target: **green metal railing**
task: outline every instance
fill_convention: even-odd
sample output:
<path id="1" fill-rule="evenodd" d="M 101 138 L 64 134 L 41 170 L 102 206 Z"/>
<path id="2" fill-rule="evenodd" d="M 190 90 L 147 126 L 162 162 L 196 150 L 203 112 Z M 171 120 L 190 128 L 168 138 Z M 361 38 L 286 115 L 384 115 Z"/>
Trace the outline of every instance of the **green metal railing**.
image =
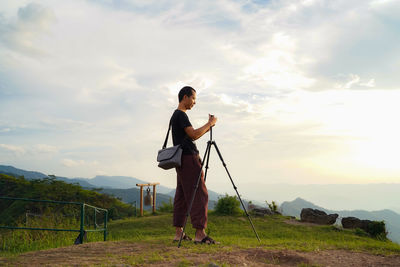
<path id="1" fill-rule="evenodd" d="M 135 207 L 134 210 L 134 216 L 137 217 L 137 201 L 132 201 L 134 202 L 130 202 L 128 203 Z"/>
<path id="2" fill-rule="evenodd" d="M 0 199 L 9 200 L 15 200 L 33 202 L 52 203 L 61 204 L 65 204 L 80 205 L 80 229 L 68 229 L 46 228 L 38 228 L 26 227 L 4 226 L 0 226 L 0 229 L 9 229 L 30 230 L 34 230 L 55 231 L 76 232 L 80 232 L 79 239 L 79 243 L 82 244 L 84 238 L 85 232 L 104 232 L 104 242 L 107 238 L 107 228 L 108 214 L 108 210 L 100 208 L 83 203 L 76 202 L 56 201 L 47 200 L 27 199 L 23 198 L 1 197 L 0 195 Z M 85 215 L 85 207 L 92 208 L 94 209 L 94 229 L 84 229 L 85 219 L 84 221 Z M 100 211 L 104 211 L 104 227 L 97 230 L 97 225 L 96 214 Z"/>

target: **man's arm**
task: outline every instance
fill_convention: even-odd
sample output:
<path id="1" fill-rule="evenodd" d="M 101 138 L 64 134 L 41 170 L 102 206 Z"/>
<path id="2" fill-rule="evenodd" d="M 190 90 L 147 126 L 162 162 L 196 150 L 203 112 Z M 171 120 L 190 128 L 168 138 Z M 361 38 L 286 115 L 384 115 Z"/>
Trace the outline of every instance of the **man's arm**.
<path id="1" fill-rule="evenodd" d="M 197 140 L 207 132 L 208 132 L 210 128 L 216 124 L 217 118 L 211 115 L 209 115 L 209 120 L 206 124 L 201 127 L 197 129 L 195 129 L 191 126 L 187 127 L 184 129 L 187 135 L 193 140 Z"/>

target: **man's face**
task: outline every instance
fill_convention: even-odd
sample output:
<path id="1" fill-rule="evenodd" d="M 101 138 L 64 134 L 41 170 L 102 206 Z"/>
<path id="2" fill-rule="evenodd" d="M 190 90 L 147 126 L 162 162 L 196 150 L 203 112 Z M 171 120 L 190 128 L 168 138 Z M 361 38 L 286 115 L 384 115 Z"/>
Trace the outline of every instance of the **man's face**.
<path id="1" fill-rule="evenodd" d="M 192 91 L 192 95 L 190 97 L 184 96 L 185 100 L 185 108 L 189 110 L 196 104 L 196 92 Z"/>

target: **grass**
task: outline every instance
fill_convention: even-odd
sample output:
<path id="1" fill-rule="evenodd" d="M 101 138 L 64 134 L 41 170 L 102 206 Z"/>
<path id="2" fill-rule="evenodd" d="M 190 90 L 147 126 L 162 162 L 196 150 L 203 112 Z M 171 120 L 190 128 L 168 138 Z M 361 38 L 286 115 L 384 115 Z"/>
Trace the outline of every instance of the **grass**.
<path id="1" fill-rule="evenodd" d="M 356 251 L 365 251 L 376 254 L 387 254 L 400 253 L 400 245 L 389 241 L 382 241 L 367 237 L 358 235 L 352 230 L 347 230 L 339 229 L 333 226 L 311 226 L 293 225 L 283 222 L 288 218 L 281 216 L 273 216 L 253 218 L 253 222 L 262 242 L 258 242 L 246 217 L 218 216 L 210 213 L 208 227 L 208 234 L 222 243 L 224 247 L 247 248 L 261 247 L 269 249 L 285 249 L 303 251 L 314 251 L 330 249 L 342 249 Z M 141 218 L 131 218 L 113 222 L 110 226 L 110 240 L 127 240 L 145 242 L 150 242 L 170 244 L 174 231 L 171 225 L 172 219 L 170 214 L 161 215 Z M 210 246 L 203 246 L 199 247 L 184 243 L 192 249 L 210 252 L 215 250 L 207 251 Z M 194 236 L 194 231 L 188 223 L 187 232 L 189 235 Z"/>
<path id="2" fill-rule="evenodd" d="M 79 234 L 79 232 L 58 232 L 52 231 L 30 230 L 10 230 L 0 229 L 0 256 L 10 256 L 24 252 L 72 245 Z M 79 229 L 80 227 L 79 221 L 72 219 L 64 219 L 60 222 L 60 218 L 39 218 L 35 219 L 31 219 L 29 225 L 18 224 L 19 227 L 45 228 L 66 229 Z M 99 241 L 103 241 L 103 232 L 99 233 L 87 233 L 87 242 Z"/>
<path id="3" fill-rule="evenodd" d="M 385 255 L 400 254 L 400 245 L 389 241 L 382 241 L 365 236 L 358 235 L 356 231 L 339 229 L 333 226 L 316 226 L 294 225 L 285 223 L 286 217 L 277 215 L 273 216 L 251 218 L 262 242 L 258 242 L 247 218 L 240 216 L 220 216 L 210 213 L 207 231 L 209 235 L 222 244 L 214 246 L 200 246 L 187 241 L 183 243 L 183 250 L 164 250 L 159 247 L 173 248 L 172 240 L 174 232 L 172 225 L 172 213 L 160 213 L 154 216 L 135 217 L 110 222 L 108 240 L 115 241 L 128 241 L 148 244 L 149 249 L 142 251 L 140 255 L 128 255 L 122 259 L 126 264 L 135 266 L 179 259 L 178 266 L 192 266 L 193 262 L 186 255 L 197 255 L 202 254 L 212 255 L 223 252 L 231 252 L 240 249 L 262 248 L 272 250 L 321 251 L 319 250 L 340 249 L 367 252 L 373 254 L 381 254 Z M 6 257 L 11 258 L 23 252 L 71 245 L 79 233 L 73 233 L 41 231 L 5 231 L 0 229 L 0 257 Z M 97 241 L 102 241 L 102 233 L 88 233 L 88 242 Z M 194 230 L 188 222 L 187 233 L 194 238 Z M 218 266 L 230 266 L 223 262 L 218 262 Z M 109 259 L 115 255 L 109 255 Z M 315 266 L 304 264 L 303 266 Z"/>

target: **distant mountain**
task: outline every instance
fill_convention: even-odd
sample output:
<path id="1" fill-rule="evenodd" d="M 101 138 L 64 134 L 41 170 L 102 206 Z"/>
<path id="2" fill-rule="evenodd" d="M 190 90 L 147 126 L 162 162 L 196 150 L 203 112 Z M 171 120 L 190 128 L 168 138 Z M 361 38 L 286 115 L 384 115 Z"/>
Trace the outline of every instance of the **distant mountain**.
<path id="1" fill-rule="evenodd" d="M 88 188 L 119 189 L 125 190 L 130 189 L 134 189 L 139 190 L 136 184 L 145 184 L 150 182 L 127 176 L 97 176 L 93 178 L 71 178 L 56 176 L 56 179 L 61 180 L 67 183 L 77 183 L 84 188 Z M 17 176 L 24 176 L 27 180 L 34 179 L 41 179 L 49 176 L 39 172 L 29 171 L 24 170 L 9 166 L 0 165 L 0 173 L 12 175 Z M 174 198 L 175 193 L 175 189 L 159 185 L 158 184 L 157 189 L 157 193 L 158 193 L 170 196 Z M 210 203 L 213 209 L 215 203 L 221 195 L 213 191 L 208 190 Z M 117 197 L 120 197 L 118 192 L 124 192 L 122 191 L 113 191 Z M 125 193 L 120 193 L 123 195 Z M 126 201 L 122 200 L 125 202 L 130 202 Z M 169 197 L 167 200 L 169 201 Z"/>
<path id="2" fill-rule="evenodd" d="M 149 183 L 147 182 L 133 177 L 119 176 L 97 176 L 91 179 L 87 178 L 71 178 L 56 176 L 56 179 L 61 180 L 67 183 L 79 183 L 82 187 L 87 188 L 100 187 L 105 188 L 126 189 L 136 187 L 136 183 Z M 17 176 L 24 176 L 27 180 L 47 178 L 49 176 L 42 173 L 33 171 L 28 171 L 20 169 L 10 166 L 0 165 L 0 173 L 12 175 Z M 157 191 L 165 194 L 170 193 L 172 189 L 161 185 L 157 187 Z"/>
<path id="3" fill-rule="evenodd" d="M 71 178 L 61 177 L 57 176 L 56 179 L 63 181 L 67 183 L 69 183 L 74 184 L 72 183 L 78 184 L 82 187 L 88 189 L 96 187 L 96 186 L 84 180 L 76 178 Z"/>
<path id="4" fill-rule="evenodd" d="M 370 183 L 368 184 L 266 184 L 253 187 L 251 193 L 254 199 L 259 201 L 272 200 L 281 203 L 288 200 L 292 200 L 300 196 L 304 199 L 333 210 L 340 210 L 345 208 L 351 210 L 361 209 L 370 211 L 375 210 L 390 209 L 400 214 L 400 183 Z"/>
<path id="5" fill-rule="evenodd" d="M 122 200 L 123 202 L 128 203 L 132 203 L 136 201 L 136 207 L 140 209 L 140 192 L 139 188 L 119 189 L 104 188 L 101 190 L 97 192 L 102 193 L 104 193 L 113 196 Z M 160 193 L 156 193 L 156 208 L 160 207 L 161 206 L 163 202 L 168 203 L 169 203 L 171 196 Z M 144 206 L 144 209 L 149 210 L 151 209 L 151 206 Z M 145 196 L 146 192 L 144 192 Z M 151 194 L 152 196 L 152 191 Z"/>
<path id="6" fill-rule="evenodd" d="M 16 167 L 10 166 L 0 165 L 0 173 L 7 174 L 7 175 L 10 174 L 19 176 L 23 176 L 27 179 L 39 179 L 43 178 L 48 177 L 48 176 L 42 173 L 33 171 L 27 171 L 20 169 L 14 168 Z"/>
<path id="7" fill-rule="evenodd" d="M 94 186 L 103 188 L 124 189 L 134 188 L 139 189 L 135 184 L 140 184 L 151 183 L 147 181 L 140 180 L 136 178 L 125 176 L 96 176 L 95 178 L 89 179 L 81 178 L 77 178 L 81 181 L 86 181 Z M 158 185 L 156 189 L 158 193 L 164 194 L 172 197 L 172 199 L 175 195 L 175 189 L 174 189 L 160 185 Z M 209 198 L 210 200 L 217 201 L 221 194 L 215 192 L 211 190 L 208 190 Z"/>
<path id="8" fill-rule="evenodd" d="M 223 196 L 223 195 L 220 194 L 211 190 L 208 190 L 208 192 L 209 200 L 218 201 L 219 198 Z M 171 190 L 168 194 L 170 196 L 174 197 L 175 195 L 175 193 L 176 189 Z"/>
<path id="9" fill-rule="evenodd" d="M 309 208 L 318 209 L 324 211 L 329 214 L 336 213 L 340 215 L 337 222 L 341 222 L 341 218 L 346 217 L 356 217 L 360 219 L 372 220 L 379 221 L 385 221 L 387 228 L 388 233 L 389 231 L 388 237 L 395 242 L 400 243 L 400 215 L 393 211 L 387 209 L 383 210 L 375 211 L 355 210 L 349 211 L 347 210 L 337 211 L 325 209 L 305 200 L 301 198 L 297 198 L 290 202 L 283 202 L 280 207 L 284 215 L 288 215 L 293 216 L 300 218 L 300 213 L 303 208 Z"/>
<path id="10" fill-rule="evenodd" d="M 328 213 L 329 212 L 328 210 L 318 206 L 301 198 L 296 198 L 296 199 L 290 202 L 283 202 L 280 206 L 281 209 L 284 215 L 288 215 L 293 216 L 300 218 L 301 210 L 304 208 L 309 208 L 321 210 Z"/>
<path id="11" fill-rule="evenodd" d="M 33 171 L 28 171 L 20 169 L 10 166 L 0 165 L 0 173 L 1 173 L 14 176 L 24 176 L 24 178 L 28 180 L 48 178 L 49 176 L 39 172 Z M 57 176 L 56 179 L 59 180 L 72 184 L 73 183 L 77 183 L 84 188 L 92 188 L 96 186 L 94 185 L 93 185 L 83 179 L 79 179 L 62 177 Z"/>
<path id="12" fill-rule="evenodd" d="M 127 203 L 131 203 L 135 201 L 136 201 L 137 208 L 140 208 L 140 191 L 138 188 L 120 189 L 115 189 L 105 188 L 101 190 L 100 189 L 99 193 L 105 193 L 121 199 L 123 202 Z M 169 204 L 170 198 L 173 204 L 173 201 L 174 195 L 168 195 L 160 193 L 156 193 L 156 208 L 157 208 L 162 205 L 163 201 L 164 202 Z M 209 199 L 208 207 L 210 210 L 215 208 L 214 207 L 217 201 L 210 200 Z M 151 209 L 151 206 L 144 206 L 144 209 L 149 210 Z M 144 192 L 144 196 L 146 194 L 145 190 Z"/>
<path id="13" fill-rule="evenodd" d="M 151 181 L 146 181 L 138 179 L 133 177 L 123 176 L 97 176 L 95 177 L 90 179 L 84 178 L 75 178 L 79 180 L 87 182 L 97 187 L 108 188 L 118 189 L 122 189 L 137 188 L 136 184 L 145 184 L 153 182 Z M 165 194 L 168 194 L 172 189 L 158 184 L 157 188 L 157 192 Z"/>
<path id="14" fill-rule="evenodd" d="M 61 180 L 67 183 L 76 183 L 86 189 L 101 188 L 100 193 L 105 193 L 120 198 L 123 202 L 130 203 L 136 200 L 138 209 L 140 204 L 139 205 L 140 196 L 139 189 L 135 184 L 145 184 L 150 182 L 127 176 L 97 176 L 93 178 L 69 178 L 56 176 L 56 180 Z M 27 171 L 9 166 L 0 165 L 0 173 L 19 176 L 24 176 L 27 180 L 34 179 L 41 179 L 49 176 L 39 172 Z M 163 202 L 168 203 L 170 198 L 174 199 L 175 193 L 175 189 L 159 185 L 157 187 L 157 194 L 156 207 L 159 207 Z M 223 195 L 208 189 L 209 200 L 208 209 L 213 210 L 218 200 Z M 248 201 L 243 200 L 245 206 L 248 207 Z M 145 207 L 145 209 L 151 209 L 151 207 Z"/>

